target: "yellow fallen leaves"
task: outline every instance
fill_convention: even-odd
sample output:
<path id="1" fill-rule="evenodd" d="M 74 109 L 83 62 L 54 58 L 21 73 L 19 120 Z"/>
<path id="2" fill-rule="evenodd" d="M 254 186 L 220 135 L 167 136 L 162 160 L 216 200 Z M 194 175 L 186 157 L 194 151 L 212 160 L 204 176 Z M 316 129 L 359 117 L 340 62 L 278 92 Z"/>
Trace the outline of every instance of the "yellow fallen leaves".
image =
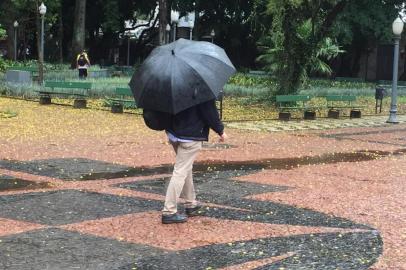
<path id="1" fill-rule="evenodd" d="M 139 114 L 122 114 L 118 115 L 107 111 L 92 109 L 75 109 L 71 106 L 41 105 L 37 102 L 4 98 L 0 97 L 0 108 L 12 108 L 19 117 L 9 118 L 0 118 L 0 127 L 4 126 L 5 128 L 1 128 L 0 139 L 7 141 L 13 141 L 17 139 L 19 142 L 26 141 L 46 141 L 53 145 L 61 139 L 70 139 L 75 140 L 75 138 L 116 137 L 122 134 L 134 134 L 134 138 L 147 137 L 153 133 L 145 127 L 142 118 Z M 60 101 L 70 102 L 70 100 L 54 100 L 59 102 Z"/>
<path id="2" fill-rule="evenodd" d="M 7 118 L 16 117 L 17 115 L 16 113 L 8 110 L 6 111 L 0 111 L 0 118 Z"/>

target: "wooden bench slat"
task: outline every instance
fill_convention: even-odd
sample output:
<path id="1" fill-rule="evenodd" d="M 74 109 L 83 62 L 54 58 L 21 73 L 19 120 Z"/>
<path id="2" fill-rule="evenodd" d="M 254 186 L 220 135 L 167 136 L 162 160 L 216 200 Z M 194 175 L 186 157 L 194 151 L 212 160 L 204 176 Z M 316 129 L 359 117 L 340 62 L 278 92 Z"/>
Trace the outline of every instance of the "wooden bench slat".
<path id="1" fill-rule="evenodd" d="M 324 97 L 327 99 L 325 100 L 330 101 L 356 101 L 356 96 L 348 95 L 328 95 Z"/>
<path id="2" fill-rule="evenodd" d="M 60 92 L 55 91 L 51 91 L 37 90 L 38 91 L 33 91 L 39 93 L 41 95 L 51 95 L 49 94 L 56 95 L 66 95 L 83 96 L 88 96 L 82 92 L 83 93 L 78 92 L 72 93 L 74 92 L 66 92 L 58 91 Z M 78 91 L 80 91 L 79 89 Z"/>
<path id="3" fill-rule="evenodd" d="M 77 89 L 91 89 L 92 83 L 88 82 L 71 82 L 53 81 L 45 81 L 44 87 L 54 88 L 58 88 Z"/>
<path id="4" fill-rule="evenodd" d="M 311 100 L 311 96 L 307 95 L 277 95 L 276 97 L 276 101 L 279 102 L 287 102 L 304 101 L 309 101 Z"/>

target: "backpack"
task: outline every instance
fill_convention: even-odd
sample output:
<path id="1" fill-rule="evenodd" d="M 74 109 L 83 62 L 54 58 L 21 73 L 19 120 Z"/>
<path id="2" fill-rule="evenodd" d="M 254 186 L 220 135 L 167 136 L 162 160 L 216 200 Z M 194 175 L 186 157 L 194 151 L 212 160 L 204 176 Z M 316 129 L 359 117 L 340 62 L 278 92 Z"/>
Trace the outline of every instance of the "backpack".
<path id="1" fill-rule="evenodd" d="M 87 61 L 86 60 L 83 54 L 81 54 L 78 59 L 78 61 L 77 61 L 79 66 L 85 66 Z"/>
<path id="2" fill-rule="evenodd" d="M 172 119 L 172 115 L 169 113 L 157 111 L 153 110 L 143 109 L 143 117 L 144 121 L 147 126 L 148 127 L 153 130 L 160 131 L 165 130 L 171 127 Z"/>

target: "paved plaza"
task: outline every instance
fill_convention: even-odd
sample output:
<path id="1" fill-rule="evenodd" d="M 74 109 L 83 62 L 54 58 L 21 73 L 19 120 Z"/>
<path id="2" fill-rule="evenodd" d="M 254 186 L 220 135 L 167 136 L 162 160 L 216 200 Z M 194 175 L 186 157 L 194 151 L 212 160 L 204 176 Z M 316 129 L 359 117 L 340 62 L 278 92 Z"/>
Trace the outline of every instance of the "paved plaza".
<path id="1" fill-rule="evenodd" d="M 385 124 L 387 116 L 366 117 L 359 119 L 349 119 L 281 122 L 277 121 L 242 122 L 227 122 L 229 141 L 218 144 L 214 135 L 209 143 L 205 143 L 194 169 L 198 198 L 204 205 L 204 215 L 191 218 L 185 224 L 161 225 L 160 216 L 166 183 L 172 170 L 174 155 L 164 133 L 147 130 L 139 115 L 129 114 L 118 115 L 99 110 L 79 110 L 64 106 L 42 106 L 32 102 L 0 98 L 0 105 L 11 104 L 17 116 L 0 120 L 0 269 L 14 270 L 75 269 L 115 270 L 146 269 L 220 269 L 224 270 L 247 269 L 343 269 L 406 270 L 406 200 L 406 116 L 400 116 L 398 125 Z"/>

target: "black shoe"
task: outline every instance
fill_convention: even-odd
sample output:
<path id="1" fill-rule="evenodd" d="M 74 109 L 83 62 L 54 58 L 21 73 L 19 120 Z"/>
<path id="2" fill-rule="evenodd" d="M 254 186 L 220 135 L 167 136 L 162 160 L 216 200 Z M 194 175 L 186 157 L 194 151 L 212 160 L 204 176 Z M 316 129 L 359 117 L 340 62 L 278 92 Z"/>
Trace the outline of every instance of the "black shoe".
<path id="1" fill-rule="evenodd" d="M 186 215 L 190 217 L 197 216 L 199 216 L 203 214 L 203 210 L 201 205 L 198 205 L 193 207 L 187 208 L 185 208 Z"/>
<path id="2" fill-rule="evenodd" d="M 183 223 L 187 221 L 187 216 L 181 214 L 175 213 L 176 214 L 168 215 L 162 215 L 162 223 L 165 224 L 179 223 Z"/>

